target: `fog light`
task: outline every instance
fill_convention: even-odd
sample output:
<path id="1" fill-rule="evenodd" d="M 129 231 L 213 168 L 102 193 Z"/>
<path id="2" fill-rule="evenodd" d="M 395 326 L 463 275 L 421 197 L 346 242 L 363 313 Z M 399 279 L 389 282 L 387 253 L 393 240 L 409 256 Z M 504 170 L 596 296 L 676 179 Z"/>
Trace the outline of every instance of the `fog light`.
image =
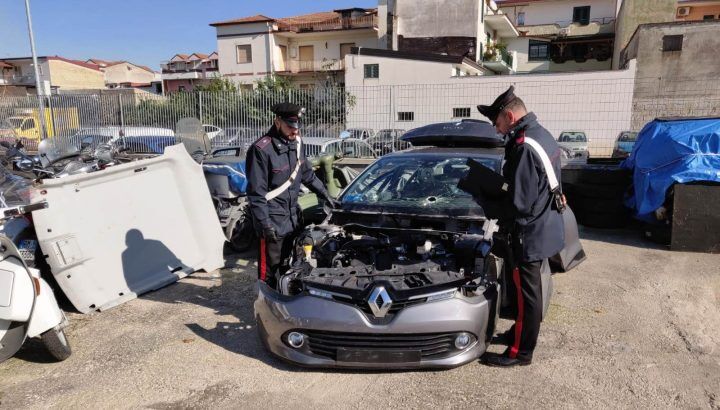
<path id="1" fill-rule="evenodd" d="M 289 345 L 294 348 L 299 348 L 303 346 L 305 336 L 301 333 L 296 332 L 292 332 L 288 334 L 287 339 Z"/>
<path id="2" fill-rule="evenodd" d="M 465 333 L 460 333 L 456 338 L 454 344 L 457 349 L 463 349 L 467 347 L 470 343 L 471 342 L 471 338 L 469 334 Z"/>

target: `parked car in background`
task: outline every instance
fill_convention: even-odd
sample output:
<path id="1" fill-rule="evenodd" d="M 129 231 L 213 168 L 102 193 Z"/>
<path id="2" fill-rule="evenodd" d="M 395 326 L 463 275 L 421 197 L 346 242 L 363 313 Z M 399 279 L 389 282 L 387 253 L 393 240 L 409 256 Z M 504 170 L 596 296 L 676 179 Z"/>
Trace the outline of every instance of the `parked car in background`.
<path id="1" fill-rule="evenodd" d="M 202 126 L 203 130 L 211 141 L 217 136 L 223 132 L 223 129 L 219 127 L 212 125 L 207 124 L 203 124 Z"/>
<path id="2" fill-rule="evenodd" d="M 559 145 L 567 151 L 569 158 L 586 158 L 589 156 L 588 139 L 584 131 L 571 130 L 573 131 L 562 131 L 558 139 Z"/>
<path id="3" fill-rule="evenodd" d="M 376 155 L 381 156 L 391 152 L 400 151 L 411 147 L 410 143 L 401 140 L 402 135 L 407 131 L 401 129 L 381 129 L 373 136 L 366 140 L 372 147 L 376 154 Z"/>
<path id="4" fill-rule="evenodd" d="M 340 134 L 340 138 L 355 138 L 365 140 L 375 135 L 376 132 L 372 129 L 366 128 L 348 128 Z"/>
<path id="5" fill-rule="evenodd" d="M 622 131 L 618 136 L 616 141 L 614 147 L 612 155 L 613 158 L 625 158 L 629 156 L 632 151 L 637 139 L 638 132 L 632 131 Z"/>

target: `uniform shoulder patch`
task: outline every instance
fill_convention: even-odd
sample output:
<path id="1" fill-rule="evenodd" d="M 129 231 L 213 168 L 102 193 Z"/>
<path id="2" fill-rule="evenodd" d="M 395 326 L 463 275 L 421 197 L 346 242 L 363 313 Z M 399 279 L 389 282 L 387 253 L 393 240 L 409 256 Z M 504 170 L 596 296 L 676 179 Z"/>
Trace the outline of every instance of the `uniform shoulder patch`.
<path id="1" fill-rule="evenodd" d="M 263 149 L 270 144 L 271 140 L 271 138 L 267 136 L 265 136 L 257 141 L 255 144 L 257 148 L 262 150 Z"/>

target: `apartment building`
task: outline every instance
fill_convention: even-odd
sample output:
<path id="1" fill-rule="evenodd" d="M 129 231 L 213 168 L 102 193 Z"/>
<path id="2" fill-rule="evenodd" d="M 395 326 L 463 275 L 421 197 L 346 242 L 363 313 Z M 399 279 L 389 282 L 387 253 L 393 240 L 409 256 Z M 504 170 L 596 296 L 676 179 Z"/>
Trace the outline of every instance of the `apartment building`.
<path id="1" fill-rule="evenodd" d="M 58 56 L 39 56 L 38 61 L 38 69 L 42 91 L 46 95 L 60 92 L 64 90 L 105 89 L 104 75 L 97 65 Z M 24 89 L 27 94 L 36 94 L 36 79 L 32 58 L 28 57 L 21 58 L 8 58 L 0 60 L 3 64 L 1 85 L 18 89 Z"/>
<path id="2" fill-rule="evenodd" d="M 507 45 L 520 35 L 510 18 L 491 0 L 380 0 L 378 10 L 380 15 L 378 33 L 379 43 L 386 48 L 402 52 L 435 54 L 466 57 L 482 65 L 486 74 L 513 74 L 516 68 L 513 52 Z"/>
<path id="3" fill-rule="evenodd" d="M 220 74 L 245 87 L 251 87 L 255 81 L 272 74 L 288 77 L 296 84 L 302 87 L 320 84 L 344 82 L 344 58 L 353 47 L 376 47 L 378 43 L 377 30 L 377 9 L 351 8 L 289 17 L 277 18 L 259 15 L 212 23 L 216 30 L 218 46 L 218 65 Z"/>
<path id="4" fill-rule="evenodd" d="M 189 54 L 177 54 L 167 61 L 161 63 L 161 74 L 162 88 L 165 93 L 169 93 L 181 91 L 190 91 L 199 85 L 206 85 L 212 81 L 212 79 L 221 77 L 218 68 L 218 52 L 213 52 L 209 54 L 197 53 Z"/>
<path id="5" fill-rule="evenodd" d="M 96 58 L 86 59 L 86 63 L 97 65 L 104 74 L 105 82 L 106 87 L 110 89 L 123 88 L 132 88 L 157 93 L 161 92 L 160 88 L 160 78 L 158 73 L 146 66 L 139 65 L 124 61 L 108 61 Z"/>
<path id="6" fill-rule="evenodd" d="M 620 0 L 497 0 L 497 4 L 502 12 L 510 19 L 521 35 L 508 42 L 508 49 L 516 51 L 517 59 L 517 72 L 561 72 L 607 70 L 611 69 L 614 49 L 616 15 L 620 6 Z"/>

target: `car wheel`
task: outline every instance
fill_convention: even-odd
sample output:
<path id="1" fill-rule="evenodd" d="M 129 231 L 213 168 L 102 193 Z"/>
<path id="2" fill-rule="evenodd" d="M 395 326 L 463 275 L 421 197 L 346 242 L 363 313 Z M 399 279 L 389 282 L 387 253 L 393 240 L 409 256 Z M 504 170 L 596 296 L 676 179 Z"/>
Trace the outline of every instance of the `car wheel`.
<path id="1" fill-rule="evenodd" d="M 256 241 L 256 236 L 250 219 L 243 215 L 240 219 L 236 221 L 229 238 L 229 242 L 232 248 L 237 252 L 244 252 L 250 249 Z"/>
<path id="2" fill-rule="evenodd" d="M 67 338 L 63 329 L 54 328 L 41 335 L 41 340 L 52 357 L 58 361 L 62 361 L 66 359 L 71 355 L 72 351 Z"/>

